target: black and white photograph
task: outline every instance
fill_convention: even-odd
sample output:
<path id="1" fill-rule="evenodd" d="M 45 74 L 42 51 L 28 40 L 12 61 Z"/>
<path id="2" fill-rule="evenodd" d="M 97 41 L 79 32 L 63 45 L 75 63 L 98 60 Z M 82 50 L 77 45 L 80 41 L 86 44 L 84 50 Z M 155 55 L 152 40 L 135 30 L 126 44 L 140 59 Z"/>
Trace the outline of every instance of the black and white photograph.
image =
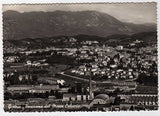
<path id="1" fill-rule="evenodd" d="M 60 3 L 46 4 L 2 4 L 3 40 L 3 84 L 4 112 L 97 112 L 120 111 L 158 111 L 158 55 L 157 32 L 157 3 L 155 2 L 139 3 L 82 3 L 64 4 Z"/>

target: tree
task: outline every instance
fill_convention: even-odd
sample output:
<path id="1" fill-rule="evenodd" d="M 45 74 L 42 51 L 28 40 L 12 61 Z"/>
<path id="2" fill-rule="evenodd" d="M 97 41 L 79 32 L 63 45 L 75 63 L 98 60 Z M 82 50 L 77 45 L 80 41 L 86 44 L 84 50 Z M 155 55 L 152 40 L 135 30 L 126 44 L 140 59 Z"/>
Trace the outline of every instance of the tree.
<path id="1" fill-rule="evenodd" d="M 120 97 L 116 97 L 114 103 L 115 105 L 119 105 L 121 101 Z"/>

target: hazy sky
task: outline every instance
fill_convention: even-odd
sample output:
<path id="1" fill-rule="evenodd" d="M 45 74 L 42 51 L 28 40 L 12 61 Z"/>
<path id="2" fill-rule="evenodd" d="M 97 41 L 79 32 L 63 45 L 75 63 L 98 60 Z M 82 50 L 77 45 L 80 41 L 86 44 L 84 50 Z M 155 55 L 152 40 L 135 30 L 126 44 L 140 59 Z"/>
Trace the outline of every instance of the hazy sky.
<path id="1" fill-rule="evenodd" d="M 156 12 L 156 3 L 125 3 L 121 4 L 115 3 L 117 4 L 51 4 L 31 5 L 10 5 L 3 5 L 3 11 L 11 10 L 15 10 L 21 12 L 41 11 L 47 12 L 48 11 L 62 10 L 67 11 L 77 11 L 94 10 L 106 13 L 113 16 L 121 21 L 125 22 L 138 23 L 138 24 L 143 23 L 156 23 L 156 17 L 157 19 Z"/>

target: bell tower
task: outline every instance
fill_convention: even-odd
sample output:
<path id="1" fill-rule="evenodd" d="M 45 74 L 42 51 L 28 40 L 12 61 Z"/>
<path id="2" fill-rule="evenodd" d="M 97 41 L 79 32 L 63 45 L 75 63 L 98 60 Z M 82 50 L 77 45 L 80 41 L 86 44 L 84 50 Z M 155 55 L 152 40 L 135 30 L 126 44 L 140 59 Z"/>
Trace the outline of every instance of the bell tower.
<path id="1" fill-rule="evenodd" d="M 89 75 L 89 99 L 93 99 L 93 98 L 92 85 L 91 75 L 90 77 Z"/>
<path id="2" fill-rule="evenodd" d="M 91 68 L 90 64 L 86 64 L 86 66 L 87 70 L 85 76 L 86 74 L 86 76 L 89 80 L 89 85 L 88 83 L 89 87 L 89 99 L 93 99 L 93 94 L 92 89 L 93 89 L 92 87 L 92 83 L 91 74 L 92 76 L 91 72 Z"/>

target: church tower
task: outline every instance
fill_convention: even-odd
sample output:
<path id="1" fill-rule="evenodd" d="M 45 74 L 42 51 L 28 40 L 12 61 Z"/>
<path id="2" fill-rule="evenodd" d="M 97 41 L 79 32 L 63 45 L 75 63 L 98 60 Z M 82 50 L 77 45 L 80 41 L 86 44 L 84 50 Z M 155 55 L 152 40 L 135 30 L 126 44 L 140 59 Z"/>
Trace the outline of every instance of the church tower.
<path id="1" fill-rule="evenodd" d="M 90 77 L 89 75 L 89 99 L 93 99 L 93 98 L 92 85 L 91 75 Z"/>

